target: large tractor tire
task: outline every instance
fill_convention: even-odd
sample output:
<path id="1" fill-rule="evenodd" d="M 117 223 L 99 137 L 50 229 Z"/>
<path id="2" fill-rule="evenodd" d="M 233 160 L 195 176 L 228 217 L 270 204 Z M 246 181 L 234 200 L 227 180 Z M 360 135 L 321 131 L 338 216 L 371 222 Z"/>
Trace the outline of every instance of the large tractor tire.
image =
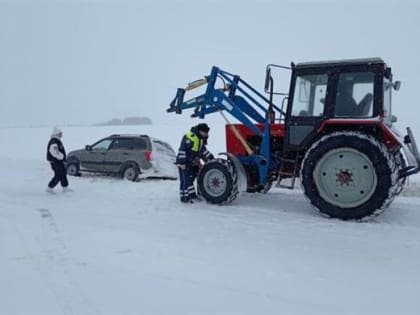
<path id="1" fill-rule="evenodd" d="M 393 192 L 394 197 L 398 196 L 401 193 L 405 186 L 407 177 L 400 177 L 397 181 L 397 183 Z M 403 155 L 400 152 L 395 155 L 396 167 L 398 170 L 398 171 L 405 168 L 407 165 Z"/>
<path id="2" fill-rule="evenodd" d="M 228 160 L 217 158 L 206 163 L 201 169 L 197 179 L 198 190 L 201 196 L 207 201 L 214 204 L 226 204 L 230 203 L 236 199 L 239 193 L 238 188 L 238 176 L 235 168 L 232 162 Z"/>
<path id="3" fill-rule="evenodd" d="M 311 204 L 324 215 L 345 220 L 362 220 L 379 214 L 390 204 L 401 188 L 401 184 L 398 178 L 399 165 L 395 156 L 390 153 L 386 146 L 371 136 L 357 131 L 344 131 L 333 133 L 325 136 L 313 144 L 307 152 L 302 163 L 301 174 L 302 185 L 306 196 L 310 199 Z"/>

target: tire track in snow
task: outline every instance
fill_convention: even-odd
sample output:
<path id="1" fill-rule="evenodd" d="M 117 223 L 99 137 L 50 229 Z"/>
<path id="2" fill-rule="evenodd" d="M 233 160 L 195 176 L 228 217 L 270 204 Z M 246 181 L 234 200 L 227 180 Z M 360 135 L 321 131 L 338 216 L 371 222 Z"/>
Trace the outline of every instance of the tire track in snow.
<path id="1" fill-rule="evenodd" d="M 54 302 L 58 304 L 58 305 L 62 310 L 64 314 L 68 314 L 62 304 L 58 303 L 59 298 L 56 291 L 51 287 L 50 282 L 46 275 L 45 271 L 41 268 L 41 264 L 38 258 L 32 253 L 30 244 L 25 238 L 24 234 L 19 227 L 16 222 L 7 216 L 3 216 L 8 220 L 15 231 L 25 252 L 25 258 L 28 258 L 32 263 L 36 271 L 37 271 L 41 278 L 47 286 L 48 289 L 55 298 Z"/>
<path id="2" fill-rule="evenodd" d="M 69 257 L 69 251 L 57 225 L 54 217 L 48 209 L 39 207 L 38 211 L 42 219 L 42 236 L 37 241 L 42 254 L 38 259 L 38 265 L 43 275 L 57 299 L 61 304 L 64 314 L 68 315 L 77 314 L 100 314 L 100 312 L 93 306 L 76 281 L 71 272 L 71 266 L 74 264 Z"/>
<path id="3" fill-rule="evenodd" d="M 8 220 L 15 231 L 20 241 L 25 252 L 25 259 L 29 260 L 54 298 L 53 302 L 62 310 L 62 314 L 68 315 L 89 314 L 102 314 L 89 300 L 75 279 L 70 269 L 77 263 L 70 258 L 70 256 L 68 248 L 61 234 L 55 219 L 50 210 L 43 208 L 36 209 L 40 216 L 40 229 L 24 229 L 19 223 L 22 218 L 18 218 L 14 216 L 7 215 L 3 212 L 1 216 Z M 15 206 L 17 203 L 5 200 L 6 204 Z M 20 203 L 30 210 L 30 205 L 26 202 Z"/>

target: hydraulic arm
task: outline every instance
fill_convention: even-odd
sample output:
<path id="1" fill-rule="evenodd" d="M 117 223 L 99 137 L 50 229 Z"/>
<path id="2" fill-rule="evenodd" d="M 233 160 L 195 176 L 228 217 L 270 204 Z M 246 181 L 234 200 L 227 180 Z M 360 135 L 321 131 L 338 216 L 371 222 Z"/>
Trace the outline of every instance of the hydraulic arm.
<path id="1" fill-rule="evenodd" d="M 282 110 L 238 76 L 222 70 L 217 67 L 213 67 L 210 74 L 202 79 L 189 83 L 185 89 L 179 88 L 175 97 L 167 111 L 181 114 L 183 110 L 190 109 L 194 109 L 194 113 L 190 117 L 198 117 L 203 119 L 206 115 L 218 112 L 227 112 L 255 133 L 256 135 L 261 137 L 261 146 L 255 151 L 249 147 L 244 139 L 236 132 L 235 134 L 246 148 L 248 155 L 253 155 L 254 163 L 258 165 L 261 182 L 264 183 L 267 176 L 270 163 L 270 124 L 274 122 L 274 112 L 276 111 L 283 115 Z M 184 101 L 185 92 L 207 84 L 205 92 L 198 96 Z M 216 83 L 218 79 L 223 83 L 223 88 L 216 88 Z M 261 131 L 255 124 L 262 124 L 265 126 Z"/>

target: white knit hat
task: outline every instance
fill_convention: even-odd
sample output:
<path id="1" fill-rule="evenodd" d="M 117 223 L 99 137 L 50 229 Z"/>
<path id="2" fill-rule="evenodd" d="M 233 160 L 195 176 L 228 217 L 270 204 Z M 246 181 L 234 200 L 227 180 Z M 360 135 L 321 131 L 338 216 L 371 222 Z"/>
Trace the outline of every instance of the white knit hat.
<path id="1" fill-rule="evenodd" d="M 56 127 L 54 127 L 53 130 L 53 132 L 51 136 L 54 137 L 61 137 L 62 135 L 62 130 Z"/>

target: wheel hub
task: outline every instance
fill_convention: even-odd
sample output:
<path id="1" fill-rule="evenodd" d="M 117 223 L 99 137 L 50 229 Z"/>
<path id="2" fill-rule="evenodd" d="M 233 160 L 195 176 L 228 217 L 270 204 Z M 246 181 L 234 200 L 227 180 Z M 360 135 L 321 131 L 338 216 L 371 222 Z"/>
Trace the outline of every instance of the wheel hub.
<path id="1" fill-rule="evenodd" d="M 125 178 L 129 180 L 132 180 L 134 178 L 135 174 L 134 170 L 130 168 L 126 170 L 125 173 Z"/>
<path id="2" fill-rule="evenodd" d="M 204 183 L 204 187 L 207 193 L 212 196 L 214 197 L 218 197 L 222 195 L 226 192 L 227 186 L 227 181 L 225 175 L 220 170 L 216 169 L 212 169 L 207 172 L 204 176 L 203 183 Z"/>
<path id="3" fill-rule="evenodd" d="M 77 173 L 77 169 L 76 166 L 72 165 L 70 165 L 67 169 L 67 173 L 70 175 L 75 175 Z"/>
<path id="4" fill-rule="evenodd" d="M 319 194 L 325 201 L 335 206 L 343 208 L 350 208 L 359 206 L 371 198 L 376 189 L 378 180 L 375 168 L 368 156 L 358 150 L 348 147 L 344 147 L 331 150 L 322 156 L 317 163 L 314 169 L 313 174 L 314 181 Z"/>
<path id="5" fill-rule="evenodd" d="M 211 178 L 211 184 L 214 188 L 218 188 L 220 185 L 220 179 L 216 177 L 212 177 L 214 178 Z"/>
<path id="6" fill-rule="evenodd" d="M 336 181 L 342 186 L 346 185 L 349 186 L 352 181 L 353 183 L 353 177 L 352 179 L 353 174 L 347 169 L 345 170 L 341 169 L 340 172 L 336 173 L 337 179 Z"/>

